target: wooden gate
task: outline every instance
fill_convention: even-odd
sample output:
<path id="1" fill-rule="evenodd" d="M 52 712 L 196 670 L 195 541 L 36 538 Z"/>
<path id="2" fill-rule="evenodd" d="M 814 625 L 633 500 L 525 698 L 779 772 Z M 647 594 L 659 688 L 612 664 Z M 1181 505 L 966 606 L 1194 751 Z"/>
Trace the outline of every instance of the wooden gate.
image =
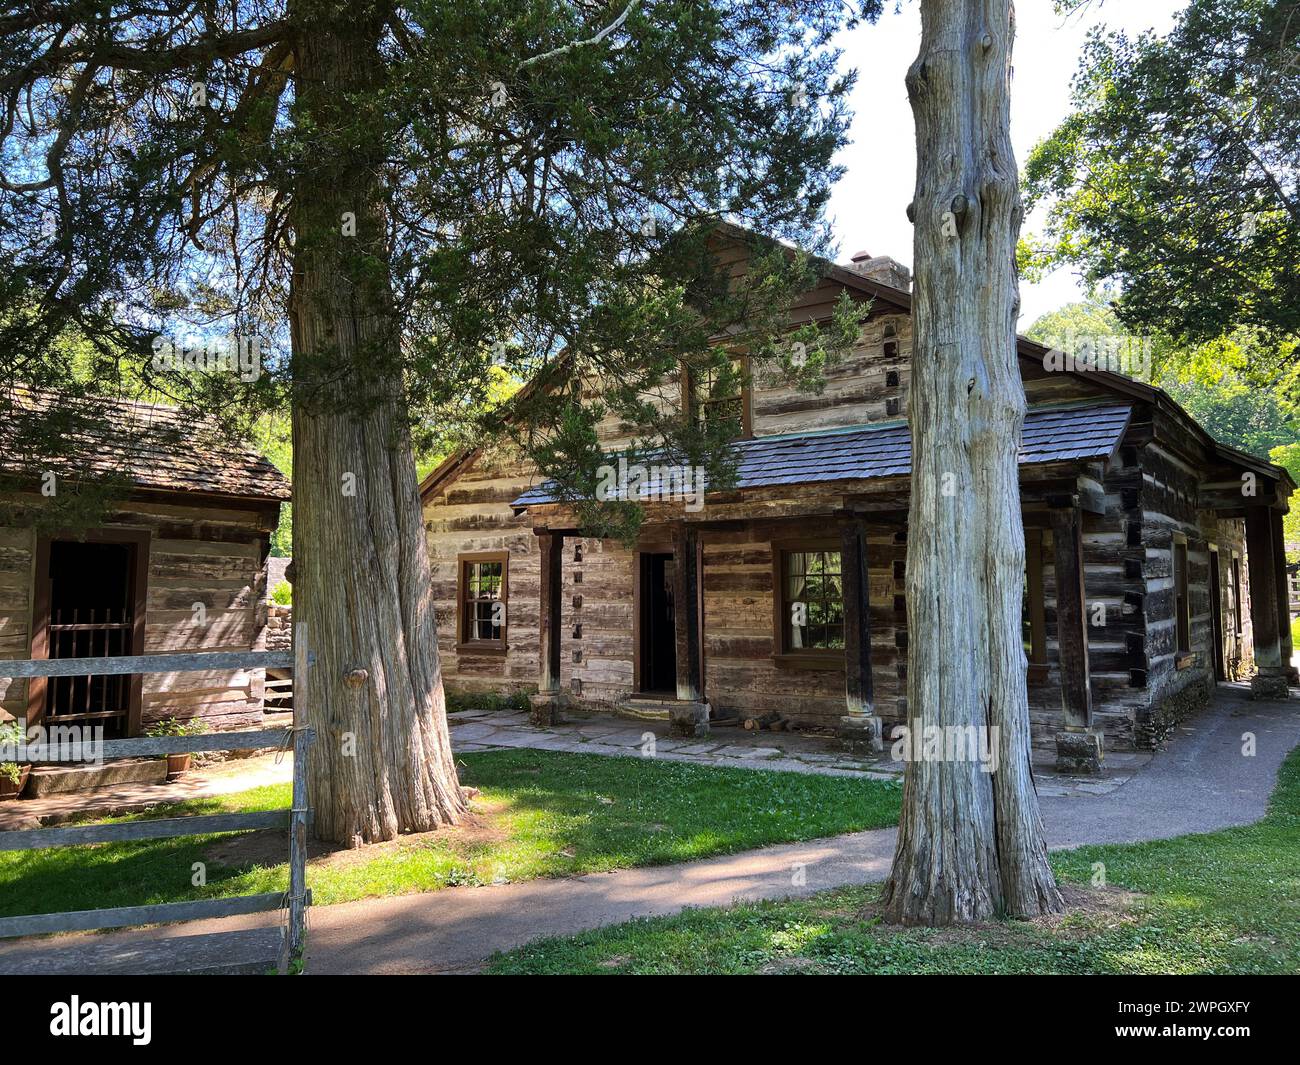
<path id="1" fill-rule="evenodd" d="M 235 897 L 0 918 L 0 938 L 116 928 L 256 913 L 285 908 L 288 912 L 287 937 L 282 931 L 267 964 L 284 972 L 304 958 L 306 922 L 310 893 L 306 886 L 306 834 L 310 818 L 306 781 L 307 753 L 314 736 L 306 723 L 305 708 L 309 695 L 308 668 L 314 657 L 308 650 L 306 624 L 295 625 L 293 652 L 213 652 L 93 658 L 0 661 L 0 677 L 40 678 L 130 675 L 259 668 L 294 669 L 295 693 L 293 723 L 290 729 L 218 732 L 182 737 L 150 737 L 103 741 L 103 758 L 148 757 L 194 752 L 293 746 L 292 804 L 288 810 L 209 815 L 0 832 L 0 850 L 24 850 L 132 840 L 172 838 L 219 832 L 288 828 L 290 884 L 287 893 L 267 893 Z M 56 760 L 60 748 L 47 745 L 20 750 L 18 761 L 37 762 Z"/>

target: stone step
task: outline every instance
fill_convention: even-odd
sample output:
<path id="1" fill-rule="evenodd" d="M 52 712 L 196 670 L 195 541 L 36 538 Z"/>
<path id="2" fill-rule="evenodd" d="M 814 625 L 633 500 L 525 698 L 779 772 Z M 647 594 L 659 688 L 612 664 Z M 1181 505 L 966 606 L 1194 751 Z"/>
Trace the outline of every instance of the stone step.
<path id="1" fill-rule="evenodd" d="M 165 782 L 167 775 L 167 763 L 165 758 L 117 759 L 98 765 L 62 765 L 33 767 L 25 793 L 32 798 L 83 791 L 125 784 L 152 784 Z"/>
<path id="2" fill-rule="evenodd" d="M 643 721 L 668 721 L 670 717 L 670 709 L 677 701 L 670 697 L 632 696 L 619 701 L 614 708 L 614 716 L 625 719 Z"/>

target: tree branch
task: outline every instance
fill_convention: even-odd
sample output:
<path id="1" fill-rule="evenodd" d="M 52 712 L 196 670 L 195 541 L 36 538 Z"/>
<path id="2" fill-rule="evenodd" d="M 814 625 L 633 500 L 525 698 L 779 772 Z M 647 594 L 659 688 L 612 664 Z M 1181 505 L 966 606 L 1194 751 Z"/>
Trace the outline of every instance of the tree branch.
<path id="1" fill-rule="evenodd" d="M 289 21 L 281 20 L 263 26 L 236 32 L 225 36 L 205 38 L 169 49 L 135 48 L 112 42 L 97 41 L 85 46 L 79 44 L 50 49 L 17 75 L 0 82 L 0 88 L 7 89 L 13 84 L 21 84 L 52 73 L 64 66 L 80 63 L 91 63 L 99 67 L 150 73 L 167 73 L 195 66 L 207 60 L 229 58 L 276 44 L 286 39 L 292 30 Z"/>
<path id="2" fill-rule="evenodd" d="M 550 59 L 559 57 L 579 48 L 599 43 L 622 26 L 639 3 L 639 0 L 630 0 L 627 6 L 616 19 L 590 38 L 570 43 L 547 52 L 522 61 L 517 68 L 519 72 Z"/>

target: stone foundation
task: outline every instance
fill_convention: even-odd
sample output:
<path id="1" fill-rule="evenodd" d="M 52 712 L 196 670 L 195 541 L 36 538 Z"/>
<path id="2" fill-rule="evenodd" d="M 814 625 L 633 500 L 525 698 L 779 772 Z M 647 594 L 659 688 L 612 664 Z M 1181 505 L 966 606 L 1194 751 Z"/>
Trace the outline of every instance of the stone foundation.
<path id="1" fill-rule="evenodd" d="M 1262 700 L 1281 700 L 1289 697 L 1288 678 L 1285 669 L 1266 667 L 1259 670 L 1251 679 L 1251 690 L 1252 698 Z"/>
<path id="2" fill-rule="evenodd" d="M 1202 674 L 1199 678 L 1187 684 L 1182 688 L 1158 700 L 1145 718 L 1137 718 L 1135 732 L 1135 746 L 1141 749 L 1154 749 L 1160 745 L 1180 722 L 1207 708 L 1210 703 L 1215 683 L 1209 674 Z"/>
<path id="3" fill-rule="evenodd" d="M 265 649 L 272 651 L 287 651 L 292 649 L 292 607 L 268 602 L 266 607 L 267 613 L 265 627 Z"/>
<path id="4" fill-rule="evenodd" d="M 534 694 L 529 697 L 531 718 L 532 724 L 538 727 L 547 727 L 564 723 L 564 711 L 567 705 L 567 696 L 561 691 Z"/>
<path id="5" fill-rule="evenodd" d="M 1102 735 L 1097 731 L 1071 730 L 1067 729 L 1056 734 L 1056 768 L 1058 772 L 1068 774 L 1099 774 L 1104 755 Z"/>
<path id="6" fill-rule="evenodd" d="M 860 714 L 842 716 L 837 733 L 842 745 L 849 752 L 866 754 L 879 753 L 884 749 L 883 740 L 883 723 L 879 716 Z"/>
<path id="7" fill-rule="evenodd" d="M 669 705 L 670 735 L 685 737 L 701 737 L 710 735 L 709 714 L 709 704 L 705 702 L 676 702 Z"/>

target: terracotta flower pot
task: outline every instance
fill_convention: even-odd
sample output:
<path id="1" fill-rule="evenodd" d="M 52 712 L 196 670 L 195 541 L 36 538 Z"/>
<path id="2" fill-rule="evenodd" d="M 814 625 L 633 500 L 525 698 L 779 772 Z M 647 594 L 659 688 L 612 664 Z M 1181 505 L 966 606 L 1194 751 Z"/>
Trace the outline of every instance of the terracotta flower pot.
<path id="1" fill-rule="evenodd" d="M 31 766 L 23 763 L 20 767 L 20 774 L 17 783 L 12 783 L 7 776 L 0 776 L 0 800 L 15 799 L 19 797 L 24 789 L 30 774 Z"/>
<path id="2" fill-rule="evenodd" d="M 189 770 L 192 760 L 192 753 L 166 755 L 167 765 L 167 776 L 169 780 L 174 779 Z"/>

